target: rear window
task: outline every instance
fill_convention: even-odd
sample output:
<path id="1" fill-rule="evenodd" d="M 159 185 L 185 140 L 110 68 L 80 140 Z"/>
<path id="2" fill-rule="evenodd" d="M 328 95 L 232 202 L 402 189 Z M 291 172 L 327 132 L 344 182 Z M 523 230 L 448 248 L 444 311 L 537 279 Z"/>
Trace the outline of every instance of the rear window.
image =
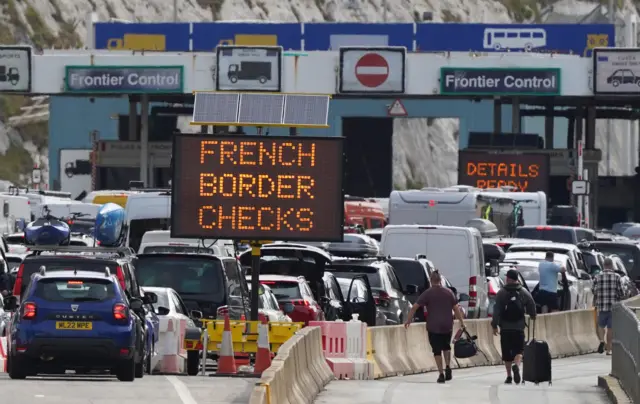
<path id="1" fill-rule="evenodd" d="M 46 259 L 34 260 L 28 260 L 24 261 L 25 266 L 22 275 L 24 280 L 28 280 L 35 273 L 39 272 L 39 267 L 44 266 L 47 272 L 56 271 L 81 271 L 104 272 L 106 266 L 108 267 L 111 273 L 115 275 L 117 266 L 115 263 L 89 259 L 84 259 L 80 258 L 76 259 L 67 259 L 53 258 L 50 260 Z M 23 287 L 27 286 L 25 283 Z"/>
<path id="2" fill-rule="evenodd" d="M 146 254 L 149 253 L 186 253 L 214 254 L 213 250 L 209 248 L 189 246 L 173 246 L 168 245 L 164 246 L 149 246 L 144 248 L 142 252 Z"/>
<path id="3" fill-rule="evenodd" d="M 555 228 L 547 229 L 523 228 L 518 228 L 516 232 L 516 237 L 519 238 L 548 241 L 560 243 L 575 244 L 574 235 L 574 231 L 567 229 L 559 229 Z"/>
<path id="4" fill-rule="evenodd" d="M 331 269 L 331 271 L 335 277 L 339 278 L 343 278 L 352 279 L 358 275 L 366 275 L 369 281 L 371 288 L 377 288 L 379 289 L 383 287 L 380 275 L 378 272 L 370 273 L 371 272 L 364 273 L 366 272 L 343 272 L 336 270 Z"/>
<path id="5" fill-rule="evenodd" d="M 516 268 L 521 274 L 525 281 L 539 281 L 539 274 L 537 266 L 523 265 L 517 265 Z M 502 267 L 500 270 L 499 277 L 506 283 L 506 274 L 510 268 L 506 267 Z"/>
<path id="6" fill-rule="evenodd" d="M 21 258 L 13 257 L 7 257 L 6 259 L 8 267 L 8 270 L 11 271 L 19 267 L 22 262 L 22 260 Z"/>
<path id="7" fill-rule="evenodd" d="M 261 283 L 268 285 L 271 289 L 277 300 L 297 299 L 301 299 L 302 297 L 299 285 L 297 282 L 273 281 L 262 281 Z"/>
<path id="8" fill-rule="evenodd" d="M 617 255 L 622 261 L 626 269 L 629 274 L 633 274 L 637 277 L 639 275 L 634 273 L 634 268 L 636 265 L 635 260 L 635 256 L 638 252 L 638 247 L 633 245 L 625 245 L 607 244 L 601 243 L 603 244 L 597 244 L 596 248 L 605 255 Z"/>
<path id="9" fill-rule="evenodd" d="M 401 260 L 388 260 L 388 263 L 393 267 L 402 286 L 411 285 L 417 285 L 420 290 L 427 289 L 427 279 L 424 268 L 421 263 L 417 261 Z"/>
<path id="10" fill-rule="evenodd" d="M 35 286 L 34 296 L 41 299 L 54 302 L 95 302 L 111 300 L 115 298 L 115 290 L 114 285 L 110 280 L 92 279 L 40 279 Z"/>
<path id="11" fill-rule="evenodd" d="M 191 296 L 216 302 L 223 302 L 225 298 L 225 285 L 223 271 L 220 261 L 216 259 L 201 259 L 196 257 L 178 256 L 139 256 L 136 261 L 135 268 L 137 280 L 141 286 L 167 287 L 173 289 L 184 298 Z"/>

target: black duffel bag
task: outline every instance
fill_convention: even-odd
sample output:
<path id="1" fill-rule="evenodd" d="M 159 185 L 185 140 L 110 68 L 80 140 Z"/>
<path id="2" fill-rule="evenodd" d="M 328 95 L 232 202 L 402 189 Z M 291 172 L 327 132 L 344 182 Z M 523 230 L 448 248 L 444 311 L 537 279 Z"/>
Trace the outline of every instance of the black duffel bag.
<path id="1" fill-rule="evenodd" d="M 454 342 L 454 354 L 455 358 L 463 359 L 470 358 L 478 354 L 478 349 L 475 341 L 477 338 L 477 336 L 471 336 L 465 329 L 459 331 Z"/>

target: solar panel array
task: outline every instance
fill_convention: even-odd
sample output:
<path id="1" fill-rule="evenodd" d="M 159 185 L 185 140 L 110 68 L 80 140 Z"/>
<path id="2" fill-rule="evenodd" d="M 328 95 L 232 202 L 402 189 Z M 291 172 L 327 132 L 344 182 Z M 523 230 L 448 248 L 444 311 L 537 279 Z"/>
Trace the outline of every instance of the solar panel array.
<path id="1" fill-rule="evenodd" d="M 327 127 L 330 95 L 317 95 L 265 93 L 200 92 L 196 92 L 193 114 L 192 125 L 235 126 L 277 126 L 300 127 Z"/>

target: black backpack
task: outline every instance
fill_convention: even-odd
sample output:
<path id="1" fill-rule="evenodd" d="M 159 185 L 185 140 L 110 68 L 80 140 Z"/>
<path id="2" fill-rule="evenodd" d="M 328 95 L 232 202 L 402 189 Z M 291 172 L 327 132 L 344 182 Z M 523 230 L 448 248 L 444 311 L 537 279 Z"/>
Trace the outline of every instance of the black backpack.
<path id="1" fill-rule="evenodd" d="M 505 305 L 501 318 L 502 319 L 508 322 L 517 322 L 525 318 L 525 311 L 524 304 L 518 290 L 509 292 L 508 300 Z"/>

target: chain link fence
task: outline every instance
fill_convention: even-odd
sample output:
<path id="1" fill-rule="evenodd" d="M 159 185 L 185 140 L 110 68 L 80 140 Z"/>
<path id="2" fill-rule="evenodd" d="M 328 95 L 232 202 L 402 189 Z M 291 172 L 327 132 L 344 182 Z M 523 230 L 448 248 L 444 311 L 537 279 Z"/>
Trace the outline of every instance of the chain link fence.
<path id="1" fill-rule="evenodd" d="M 614 306 L 613 313 L 613 322 L 614 326 L 613 331 L 612 368 L 611 375 L 619 380 L 623 388 L 630 398 L 635 403 L 640 403 L 640 322 L 636 314 L 636 310 L 640 311 L 640 307 L 628 307 L 639 305 L 638 303 L 629 301 L 622 303 L 618 303 Z"/>

